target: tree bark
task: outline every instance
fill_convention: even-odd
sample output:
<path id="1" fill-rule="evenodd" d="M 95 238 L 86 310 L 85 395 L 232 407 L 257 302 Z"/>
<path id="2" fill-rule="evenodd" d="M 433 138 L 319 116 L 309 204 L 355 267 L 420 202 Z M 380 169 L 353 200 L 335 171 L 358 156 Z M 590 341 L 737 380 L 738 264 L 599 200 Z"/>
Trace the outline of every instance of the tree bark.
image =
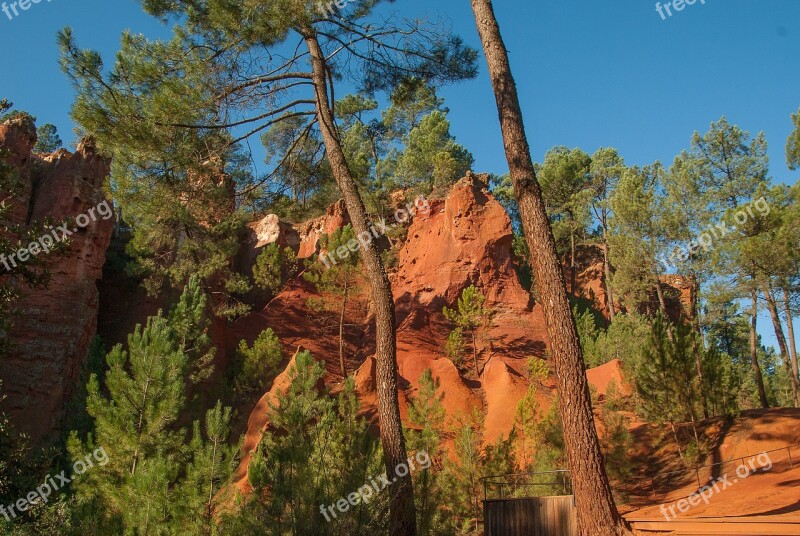
<path id="1" fill-rule="evenodd" d="M 788 290 L 784 287 L 783 291 L 784 301 L 783 299 L 784 311 L 787 319 L 788 347 L 791 359 L 793 377 L 800 383 L 800 371 L 798 368 L 798 360 L 795 342 L 792 313 L 790 305 L 790 298 Z"/>
<path id="2" fill-rule="evenodd" d="M 576 250 L 575 242 L 574 231 L 571 224 L 570 229 L 570 292 L 573 296 L 577 297 L 576 286 Z"/>
<path id="3" fill-rule="evenodd" d="M 760 405 L 765 409 L 769 407 L 764 384 L 763 377 L 760 365 L 758 361 L 757 348 L 757 314 L 758 310 L 757 299 L 757 289 L 754 282 L 751 292 L 751 298 L 752 306 L 750 328 L 750 354 L 752 366 L 758 390 Z"/>
<path id="4" fill-rule="evenodd" d="M 786 339 L 782 327 L 776 301 L 770 285 L 765 282 L 763 288 L 768 310 L 770 314 L 779 348 L 780 353 L 790 378 L 790 382 L 794 406 L 798 407 L 798 382 L 797 377 L 793 375 L 791 360 Z"/>
<path id="5" fill-rule="evenodd" d="M 345 278 L 344 287 L 343 299 L 340 312 L 339 331 L 339 356 L 341 373 L 344 380 L 347 378 L 347 374 L 344 356 L 344 349 L 343 332 L 347 300 L 348 302 L 349 280 L 349 276 Z"/>
<path id="6" fill-rule="evenodd" d="M 416 532 L 416 518 L 411 475 L 395 478 L 397 466 L 407 461 L 407 454 L 400 416 L 398 397 L 398 380 L 396 356 L 395 312 L 391 286 L 375 242 L 371 241 L 361 251 L 375 306 L 376 336 L 376 389 L 381 443 L 383 448 L 386 474 L 390 480 L 390 508 L 389 531 L 391 536 L 414 536 Z M 328 93 L 328 67 L 315 31 L 308 26 L 299 30 L 309 50 L 312 66 L 317 114 L 320 129 L 332 172 L 344 198 L 349 217 L 357 235 L 370 234 L 366 210 L 342 148 L 336 128 Z"/>
<path id="7" fill-rule="evenodd" d="M 512 75 L 507 53 L 493 9 L 491 0 L 471 0 L 476 22 L 486 57 L 497 103 L 507 160 L 536 279 L 550 344 L 550 351 L 558 386 L 560 415 L 562 419 L 567 459 L 573 482 L 579 531 L 582 536 L 614 536 L 630 533 L 625 522 L 618 513 L 608 480 L 594 423 L 591 402 L 577 330 L 568 299 L 564 277 L 558 257 L 552 232 L 531 158 L 515 83 Z"/>
<path id="8" fill-rule="evenodd" d="M 604 280 L 606 292 L 608 312 L 610 321 L 613 322 L 616 314 L 615 310 L 613 292 L 611 285 L 611 268 L 609 258 L 609 245 L 607 237 L 607 227 L 604 214 L 602 224 L 602 236 L 604 248 L 603 249 L 603 260 Z"/>

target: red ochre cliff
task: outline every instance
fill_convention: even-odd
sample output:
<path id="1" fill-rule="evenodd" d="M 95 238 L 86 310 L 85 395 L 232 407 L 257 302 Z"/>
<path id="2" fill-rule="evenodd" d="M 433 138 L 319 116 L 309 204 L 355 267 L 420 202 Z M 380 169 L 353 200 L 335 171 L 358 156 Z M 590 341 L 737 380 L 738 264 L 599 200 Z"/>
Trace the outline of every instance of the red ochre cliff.
<path id="1" fill-rule="evenodd" d="M 96 332 L 99 302 L 97 280 L 101 277 L 106 253 L 114 227 L 114 219 L 97 217 L 85 227 L 72 235 L 64 252 L 38 255 L 50 275 L 46 288 L 21 288 L 22 297 L 13 304 L 18 312 L 9 335 L 14 345 L 9 358 L 0 361 L 0 378 L 6 398 L 2 406 L 18 426 L 35 443 L 48 436 L 58 423 L 90 343 Z M 32 120 L 19 116 L 0 125 L 0 146 L 8 151 L 6 161 L 21 179 L 21 190 L 10 223 L 26 227 L 47 221 L 59 223 L 83 214 L 104 201 L 103 185 L 109 173 L 109 162 L 98 155 L 91 141 L 82 141 L 74 153 L 61 149 L 52 154 L 33 154 L 36 132 Z"/>

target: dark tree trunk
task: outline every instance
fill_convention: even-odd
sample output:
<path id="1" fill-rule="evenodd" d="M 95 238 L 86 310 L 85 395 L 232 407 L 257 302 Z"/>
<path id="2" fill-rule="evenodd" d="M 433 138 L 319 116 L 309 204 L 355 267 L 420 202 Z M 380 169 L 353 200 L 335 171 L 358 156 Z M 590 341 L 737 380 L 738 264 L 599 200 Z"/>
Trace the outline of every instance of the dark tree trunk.
<path id="1" fill-rule="evenodd" d="M 783 302 L 785 315 L 787 319 L 788 347 L 791 359 L 793 377 L 800 383 L 800 372 L 798 369 L 798 361 L 794 333 L 792 313 L 790 305 L 790 298 L 788 290 L 784 287 L 783 292 L 784 299 Z"/>
<path id="2" fill-rule="evenodd" d="M 790 383 L 792 391 L 793 403 L 795 407 L 798 407 L 798 381 L 797 377 L 793 375 L 791 360 L 786 339 L 783 330 L 775 298 L 771 288 L 769 284 L 764 284 L 763 288 L 768 310 L 770 314 L 779 348 L 780 353 L 790 378 Z"/>
<path id="3" fill-rule="evenodd" d="M 630 533 L 617 510 L 605 469 L 593 417 L 591 402 L 577 330 L 568 299 L 564 277 L 530 154 L 517 92 L 504 43 L 490 0 L 471 0 L 497 102 L 506 155 L 526 238 L 530 251 L 540 299 L 544 314 L 559 395 L 560 414 L 562 418 L 567 459 L 572 476 L 580 535 L 585 536 L 614 536 Z"/>
<path id="4" fill-rule="evenodd" d="M 605 216 L 603 216 L 602 228 L 603 250 L 603 259 L 604 281 L 606 291 L 609 319 L 613 322 L 616 313 L 614 303 L 613 290 L 611 286 L 611 268 L 609 258 L 609 246 L 607 238 L 607 226 L 605 220 Z"/>
<path id="5" fill-rule="evenodd" d="M 751 291 L 751 298 L 752 306 L 750 328 L 750 354 L 753 371 L 758 389 L 759 399 L 762 408 L 768 408 L 769 406 L 766 394 L 761 368 L 758 361 L 757 346 L 757 314 L 758 310 L 757 297 L 758 292 L 754 282 Z"/>
<path id="6" fill-rule="evenodd" d="M 403 434 L 398 398 L 398 380 L 396 354 L 395 311 L 390 282 L 383 265 L 376 243 L 373 241 L 361 249 L 366 275 L 369 281 L 375 306 L 376 336 L 376 390 L 381 443 L 383 448 L 386 473 L 391 483 L 389 487 L 390 499 L 389 531 L 391 536 L 414 536 L 416 532 L 416 518 L 411 475 L 395 478 L 397 466 L 407 461 L 407 453 Z M 314 30 L 307 27 L 300 29 L 310 53 L 312 65 L 318 121 L 331 170 L 344 198 L 350 220 L 357 235 L 370 232 L 366 210 L 347 162 L 336 129 L 328 94 L 327 63 Z"/>
<path id="7" fill-rule="evenodd" d="M 344 332 L 344 325 L 346 308 L 348 300 L 349 284 L 349 280 L 346 276 L 344 284 L 344 290 L 342 303 L 340 312 L 339 327 L 339 356 L 341 373 L 343 378 L 347 379 L 347 374 L 344 356 L 344 342 L 343 338 Z"/>
<path id="8" fill-rule="evenodd" d="M 576 248 L 575 244 L 574 231 L 571 227 L 570 230 L 570 291 L 572 295 L 577 297 L 576 286 Z"/>
<path id="9" fill-rule="evenodd" d="M 704 382 L 701 355 L 701 351 L 704 347 L 704 341 L 697 308 L 697 299 L 699 292 L 699 287 L 696 276 L 693 274 L 690 276 L 692 281 L 691 290 L 692 294 L 690 303 L 691 303 L 689 312 L 692 329 L 695 334 L 695 339 L 692 346 L 695 360 L 696 373 L 698 378 L 704 420 L 710 418 L 708 399 Z"/>

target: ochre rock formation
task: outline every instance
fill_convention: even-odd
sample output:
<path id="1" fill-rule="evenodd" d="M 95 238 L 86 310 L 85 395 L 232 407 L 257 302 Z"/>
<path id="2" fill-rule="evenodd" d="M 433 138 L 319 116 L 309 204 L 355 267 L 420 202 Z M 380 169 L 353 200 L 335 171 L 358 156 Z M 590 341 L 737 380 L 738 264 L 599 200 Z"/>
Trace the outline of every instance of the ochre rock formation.
<path id="1" fill-rule="evenodd" d="M 511 247 L 513 237 L 509 218 L 502 207 L 487 191 L 480 177 L 470 176 L 459 182 L 444 200 L 432 200 L 430 212 L 418 212 L 409 226 L 406 240 L 398 253 L 397 270 L 391 275 L 397 310 L 401 416 L 407 421 L 409 401 L 416 395 L 421 374 L 428 368 L 440 383 L 439 390 L 449 423 L 455 425 L 469 417 L 475 408 L 485 416 L 485 441 L 492 442 L 510 432 L 517 404 L 527 391 L 526 363 L 529 356 L 545 357 L 546 339 L 541 310 L 519 282 L 514 268 Z M 242 318 L 231 326 L 231 348 L 241 339 L 252 341 L 267 327 L 273 328 L 286 348 L 304 347 L 326 364 L 326 381 L 335 391 L 341 383 L 338 362 L 338 333 L 323 330 L 308 309 L 307 300 L 316 296 L 314 288 L 298 277 L 262 310 Z M 442 306 L 454 306 L 463 289 L 474 284 L 485 294 L 487 306 L 494 311 L 491 327 L 478 343 L 479 375 L 474 375 L 472 357 L 466 360 L 460 371 L 443 353 L 444 344 L 453 326 L 442 316 Z M 356 386 L 365 416 L 375 417 L 374 329 L 366 289 L 360 299 L 352 299 L 345 336 L 348 371 L 355 371 Z M 250 416 L 243 449 L 243 460 L 236 479 L 239 489 L 247 490 L 246 469 L 250 453 L 269 424 L 268 404 L 285 385 L 277 380 L 272 388 L 257 404 Z M 301 234 L 300 256 L 313 254 L 320 232 L 329 233 L 347 222 L 346 216 L 335 205 L 327 215 L 308 225 Z M 541 388 L 543 398 L 550 398 L 551 382 Z"/>
<path id="2" fill-rule="evenodd" d="M 0 362 L 0 377 L 6 397 L 3 407 L 21 431 L 27 433 L 34 444 L 49 436 L 58 423 L 77 378 L 80 366 L 96 330 L 98 310 L 98 294 L 96 282 L 100 279 L 114 225 L 114 218 L 106 219 L 99 216 L 72 235 L 66 249 L 59 253 L 40 254 L 39 258 L 51 276 L 46 288 L 21 288 L 22 297 L 12 305 L 23 313 L 16 316 L 10 336 L 14 346 L 9 357 Z M 27 226 L 48 220 L 59 223 L 85 213 L 105 200 L 102 187 L 109 173 L 109 162 L 98 154 L 90 141 L 83 141 L 74 153 L 61 149 L 48 156 L 31 153 L 37 137 L 31 119 L 19 117 L 0 125 L 0 146 L 11 152 L 7 160 L 22 180 L 21 195 L 15 200 L 11 223 Z"/>

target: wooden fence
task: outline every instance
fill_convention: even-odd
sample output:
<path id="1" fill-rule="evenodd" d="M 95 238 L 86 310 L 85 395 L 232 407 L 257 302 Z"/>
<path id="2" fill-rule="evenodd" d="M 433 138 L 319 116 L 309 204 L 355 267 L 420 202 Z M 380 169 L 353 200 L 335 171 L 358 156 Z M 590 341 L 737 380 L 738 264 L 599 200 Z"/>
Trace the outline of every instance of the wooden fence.
<path id="1" fill-rule="evenodd" d="M 559 496 L 524 498 L 488 499 L 484 500 L 484 520 L 485 536 L 578 536 L 575 507 L 573 495 L 568 496 Z"/>

